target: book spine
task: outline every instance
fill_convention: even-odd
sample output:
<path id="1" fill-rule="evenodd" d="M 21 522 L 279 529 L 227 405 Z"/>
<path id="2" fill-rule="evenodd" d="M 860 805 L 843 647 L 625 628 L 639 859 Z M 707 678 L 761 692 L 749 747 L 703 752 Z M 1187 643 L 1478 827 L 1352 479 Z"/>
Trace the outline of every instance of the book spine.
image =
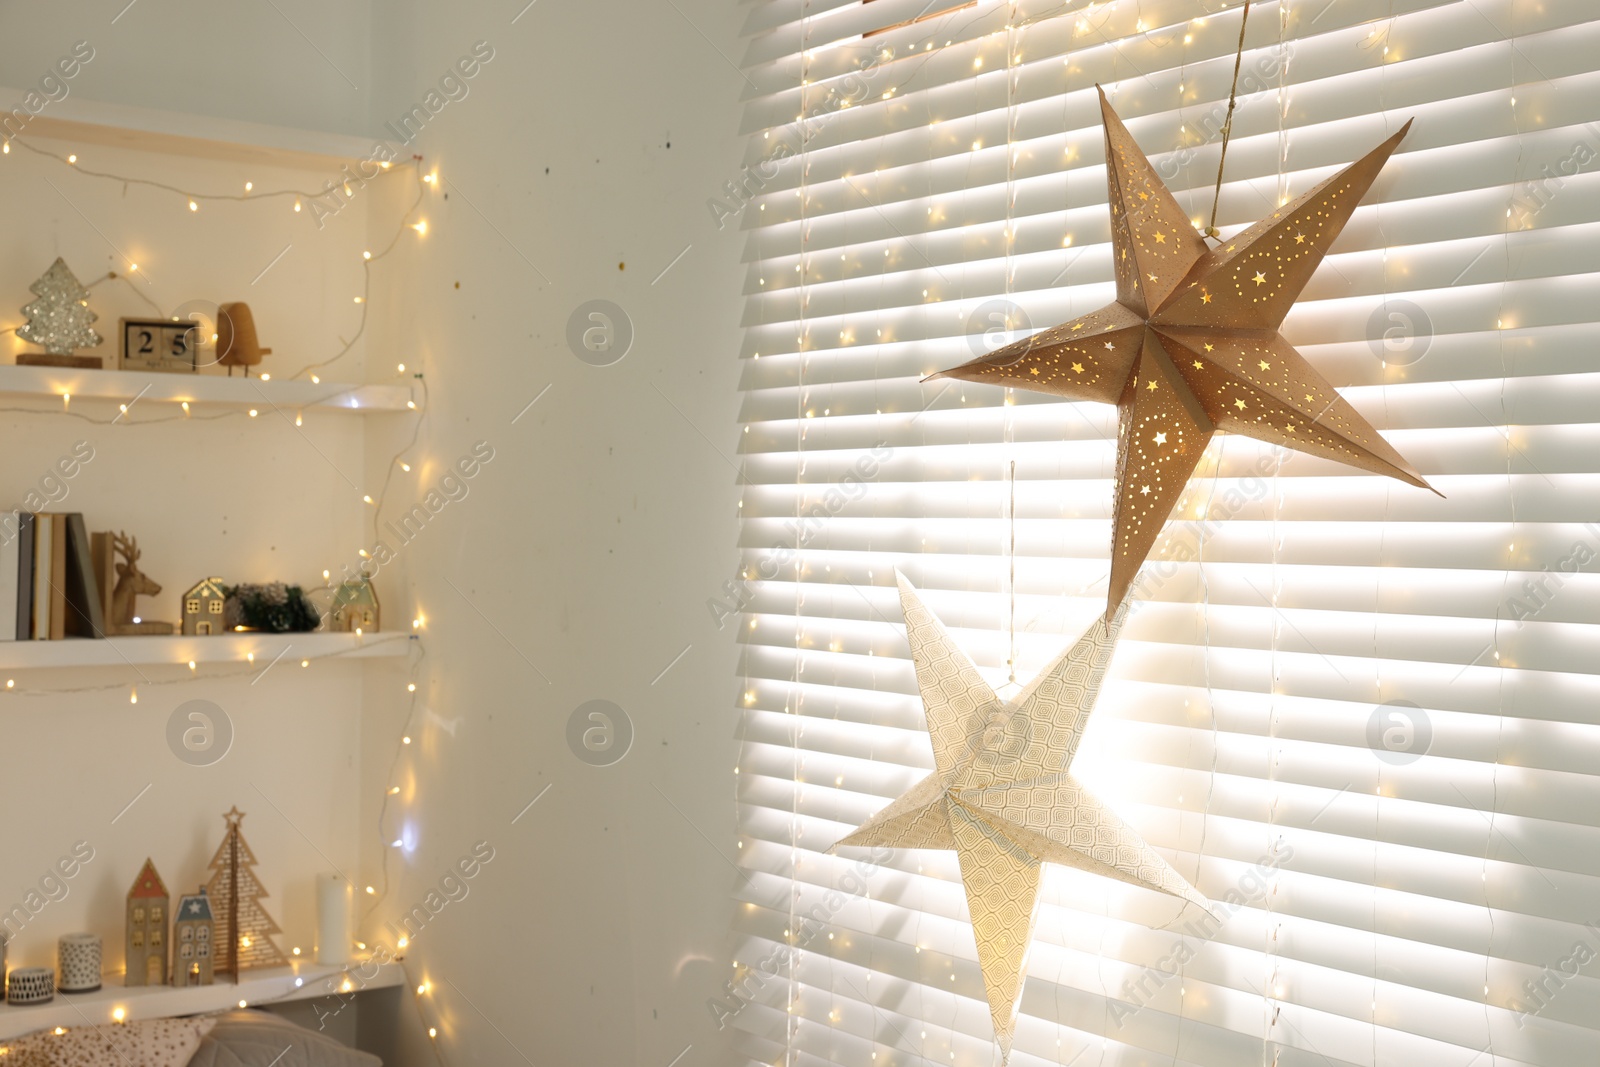
<path id="1" fill-rule="evenodd" d="M 21 515 L 17 510 L 0 514 L 0 640 L 8 641 L 17 640 L 17 616 L 19 544 Z"/>
<path id="2" fill-rule="evenodd" d="M 73 633 L 92 638 L 105 638 L 105 625 L 98 579 L 85 522 L 81 513 L 74 512 L 67 515 L 70 550 L 70 571 L 67 585 L 72 601 L 70 608 Z"/>
<path id="3" fill-rule="evenodd" d="M 67 518 L 65 514 L 52 515 L 51 530 L 52 555 L 50 573 L 50 611 L 49 634 L 51 640 L 59 640 L 65 638 L 68 612 L 66 592 L 68 555 Z"/>
<path id="4" fill-rule="evenodd" d="M 53 517 L 45 512 L 35 515 L 34 560 L 32 579 L 33 597 L 32 638 L 36 640 L 48 640 L 50 633 L 50 613 L 53 536 L 52 535 Z"/>
<path id="5" fill-rule="evenodd" d="M 15 609 L 17 640 L 27 640 L 32 636 L 33 576 L 35 536 L 35 515 L 23 512 L 18 534 L 17 595 Z"/>

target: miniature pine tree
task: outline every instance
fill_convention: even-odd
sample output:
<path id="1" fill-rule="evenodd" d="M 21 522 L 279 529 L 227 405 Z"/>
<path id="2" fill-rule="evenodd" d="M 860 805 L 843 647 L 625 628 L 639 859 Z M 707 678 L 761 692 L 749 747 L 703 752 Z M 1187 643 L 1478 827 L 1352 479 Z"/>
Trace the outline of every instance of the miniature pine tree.
<path id="1" fill-rule="evenodd" d="M 214 873 L 206 888 L 215 923 L 215 973 L 232 973 L 237 981 L 239 970 L 255 967 L 287 965 L 287 960 L 270 937 L 282 931 L 258 901 L 269 895 L 252 870 L 257 861 L 240 831 L 240 822 L 244 816 L 236 807 L 224 815 L 229 830 L 208 866 Z"/>
<path id="2" fill-rule="evenodd" d="M 71 355 L 75 348 L 99 346 L 103 338 L 90 326 L 98 317 L 88 307 L 88 293 L 61 258 L 57 258 L 48 270 L 29 287 L 38 298 L 21 309 L 29 319 L 15 331 L 19 338 L 43 346 L 49 355 Z"/>

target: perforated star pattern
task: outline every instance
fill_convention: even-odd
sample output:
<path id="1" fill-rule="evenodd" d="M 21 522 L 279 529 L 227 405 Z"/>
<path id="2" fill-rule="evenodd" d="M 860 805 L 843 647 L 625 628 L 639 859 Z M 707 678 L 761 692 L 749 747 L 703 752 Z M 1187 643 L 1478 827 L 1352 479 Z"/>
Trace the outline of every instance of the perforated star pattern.
<path id="1" fill-rule="evenodd" d="M 1214 432 L 1237 433 L 1431 489 L 1426 482 L 1277 331 L 1281 322 L 1411 123 L 1355 163 L 1214 250 L 1208 248 L 1101 93 L 1117 302 L 930 378 L 956 378 L 1117 405 L 1121 412 L 1107 619 L 1125 596 Z"/>
<path id="2" fill-rule="evenodd" d="M 1009 1056 L 1035 917 L 1042 863 L 1056 863 L 1157 890 L 1208 908 L 1207 901 L 1111 810 L 1084 789 L 1068 772 L 1092 709 L 1125 612 L 1110 621 L 1096 620 L 1083 636 L 1010 701 L 1002 700 L 986 683 L 904 578 L 897 575 L 908 640 L 934 751 L 934 771 L 834 846 L 950 849 L 957 852 L 993 1025 L 1004 1059 Z"/>

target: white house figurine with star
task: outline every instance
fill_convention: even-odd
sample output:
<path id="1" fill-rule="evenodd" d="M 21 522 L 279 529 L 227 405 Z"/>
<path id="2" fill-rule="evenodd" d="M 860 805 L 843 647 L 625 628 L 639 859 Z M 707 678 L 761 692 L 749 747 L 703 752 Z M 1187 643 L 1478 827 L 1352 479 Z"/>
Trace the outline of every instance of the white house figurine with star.
<path id="1" fill-rule="evenodd" d="M 214 984 L 214 921 L 210 902 L 206 889 L 202 888 L 196 894 L 181 896 L 176 913 L 172 938 L 174 948 L 173 985 L 180 987 Z"/>

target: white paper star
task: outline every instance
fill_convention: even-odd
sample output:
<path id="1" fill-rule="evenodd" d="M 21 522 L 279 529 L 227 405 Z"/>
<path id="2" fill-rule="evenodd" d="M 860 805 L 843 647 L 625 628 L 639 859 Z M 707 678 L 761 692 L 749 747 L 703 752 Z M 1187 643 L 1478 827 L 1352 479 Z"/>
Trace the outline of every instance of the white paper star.
<path id="1" fill-rule="evenodd" d="M 1109 624 L 1100 619 L 1013 699 L 1004 701 L 991 689 L 902 575 L 897 575 L 908 640 L 934 751 L 934 771 L 834 846 L 949 849 L 957 852 L 993 1025 L 1004 1061 L 1009 1055 L 1035 919 L 1041 864 L 1056 863 L 1154 889 L 1208 908 L 1207 900 L 1107 806 L 1087 792 L 1067 771 L 1080 742 L 1127 609 L 1119 610 Z"/>

